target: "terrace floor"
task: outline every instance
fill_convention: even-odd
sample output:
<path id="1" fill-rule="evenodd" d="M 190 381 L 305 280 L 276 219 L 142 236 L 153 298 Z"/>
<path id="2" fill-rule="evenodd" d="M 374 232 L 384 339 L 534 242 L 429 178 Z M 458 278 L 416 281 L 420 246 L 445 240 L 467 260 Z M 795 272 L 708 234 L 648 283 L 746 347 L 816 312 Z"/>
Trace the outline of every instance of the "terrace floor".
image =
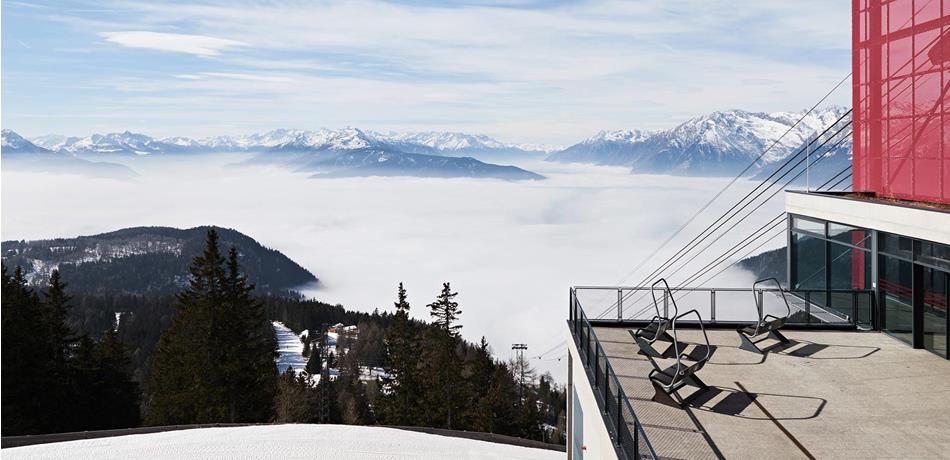
<path id="1" fill-rule="evenodd" d="M 782 331 L 792 342 L 786 346 L 770 339 L 758 344 L 768 352 L 763 356 L 739 349 L 739 338 L 734 329 L 713 329 L 708 331 L 713 355 L 707 365 L 696 374 L 711 388 L 698 394 L 684 410 L 651 401 L 654 391 L 647 377 L 653 366 L 644 355 L 639 354 L 629 328 L 596 326 L 596 334 L 655 450 L 662 458 L 866 458 L 934 458 L 950 456 L 950 362 L 924 350 L 916 350 L 880 332 L 807 331 Z M 699 329 L 680 330 L 680 342 L 703 343 Z M 687 397 L 696 388 L 687 386 L 679 393 Z M 676 361 L 660 359 L 657 363 L 665 368 Z M 684 351 L 704 352 L 704 347 L 692 346 Z"/>

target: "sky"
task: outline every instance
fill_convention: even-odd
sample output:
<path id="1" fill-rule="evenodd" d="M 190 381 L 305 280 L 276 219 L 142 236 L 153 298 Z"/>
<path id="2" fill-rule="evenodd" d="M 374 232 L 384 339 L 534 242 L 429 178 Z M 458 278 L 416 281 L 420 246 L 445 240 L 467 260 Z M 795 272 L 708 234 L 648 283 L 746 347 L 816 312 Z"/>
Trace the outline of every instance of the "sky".
<path id="1" fill-rule="evenodd" d="M 604 1 L 517 0 L 511 1 L 356 1 L 184 2 L 81 0 L 46 2 L 7 0 L 2 5 L 2 125 L 28 137 L 46 134 L 84 135 L 129 130 L 155 136 L 203 136 L 245 134 L 279 128 L 315 129 L 351 126 L 382 131 L 458 131 L 487 134 L 504 141 L 569 145 L 605 129 L 658 129 L 672 127 L 690 117 L 717 110 L 737 108 L 755 111 L 800 110 L 809 107 L 850 71 L 850 0 L 765 1 L 757 0 Z M 848 91 L 842 91 L 833 102 L 848 105 Z"/>

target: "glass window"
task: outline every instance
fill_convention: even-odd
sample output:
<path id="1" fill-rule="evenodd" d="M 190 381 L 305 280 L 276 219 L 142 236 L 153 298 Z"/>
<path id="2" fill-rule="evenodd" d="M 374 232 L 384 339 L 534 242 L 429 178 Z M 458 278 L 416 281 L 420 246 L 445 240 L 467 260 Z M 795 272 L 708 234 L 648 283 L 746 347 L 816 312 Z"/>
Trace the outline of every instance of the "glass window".
<path id="1" fill-rule="evenodd" d="M 825 227 L 824 222 L 796 216 L 793 216 L 792 223 L 793 229 L 801 231 L 805 231 L 823 236 L 825 235 Z"/>
<path id="2" fill-rule="evenodd" d="M 925 348 L 946 358 L 948 352 L 947 345 L 948 273 L 928 268 L 924 268 L 923 286 L 924 292 L 923 317 L 923 342 Z"/>
<path id="3" fill-rule="evenodd" d="M 913 240 L 908 238 L 881 232 L 879 232 L 879 251 L 886 254 L 907 259 L 912 261 L 913 255 Z"/>
<path id="4" fill-rule="evenodd" d="M 915 260 L 921 263 L 945 269 L 950 271 L 950 246 L 925 241 L 921 241 L 918 245 L 918 249 Z"/>
<path id="5" fill-rule="evenodd" d="M 793 259 L 793 289 L 800 290 L 825 289 L 825 241 L 821 239 L 807 234 L 793 233 L 792 243 L 793 247 L 792 255 Z"/>
<path id="6" fill-rule="evenodd" d="M 884 255 L 881 255 L 879 265 L 879 280 L 881 311 L 881 328 L 898 338 L 908 343 L 913 343 L 912 335 L 913 315 L 913 263 Z"/>
<path id="7" fill-rule="evenodd" d="M 866 289 L 870 288 L 871 266 L 871 258 L 868 252 L 845 245 L 836 243 L 830 243 L 830 265 L 829 288 L 833 290 L 855 290 Z M 853 293 L 847 292 L 831 292 L 830 297 L 830 302 L 828 306 L 839 314 L 849 317 L 854 316 L 854 303 L 855 299 Z"/>
<path id="8" fill-rule="evenodd" d="M 829 222 L 828 225 L 828 235 L 830 239 L 862 248 L 868 248 L 868 243 L 870 240 L 870 232 L 866 230 L 845 225 Z"/>

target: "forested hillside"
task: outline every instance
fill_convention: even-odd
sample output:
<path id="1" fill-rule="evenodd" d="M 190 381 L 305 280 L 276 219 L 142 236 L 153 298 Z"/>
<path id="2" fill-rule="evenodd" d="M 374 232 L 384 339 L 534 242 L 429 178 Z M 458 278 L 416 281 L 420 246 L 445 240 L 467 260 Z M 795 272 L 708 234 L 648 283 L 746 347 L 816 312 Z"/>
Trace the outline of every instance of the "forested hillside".
<path id="1" fill-rule="evenodd" d="M 87 293 L 170 294 L 177 292 L 188 284 L 188 268 L 192 258 L 201 253 L 204 245 L 204 236 L 210 227 L 179 229 L 167 227 L 135 227 L 97 235 L 30 241 L 4 241 L 2 245 L 3 261 L 8 266 L 21 266 L 29 283 L 40 286 L 55 268 L 68 280 L 73 291 Z M 232 229 L 217 228 L 222 245 L 235 247 L 238 251 L 238 259 L 258 294 L 279 293 L 318 281 L 314 275 L 278 251 L 263 246 L 252 238 Z"/>
<path id="2" fill-rule="evenodd" d="M 208 227 L 203 245 L 190 260 L 184 286 L 176 291 L 157 289 L 136 293 L 94 288 L 112 275 L 105 273 L 100 280 L 88 272 L 78 277 L 81 289 L 74 289 L 68 272 L 51 269 L 48 279 L 29 282 L 23 270 L 16 268 L 3 279 L 3 435 L 127 427 L 143 423 L 154 425 L 224 422 L 279 422 L 411 425 L 491 432 L 559 443 L 564 441 L 565 392 L 547 375 L 537 376 L 527 361 L 497 361 L 485 339 L 475 345 L 460 338 L 462 311 L 448 282 L 432 294 L 434 301 L 422 308 L 432 321 L 411 320 L 404 290 L 400 284 L 392 311 L 359 313 L 289 293 L 268 296 L 255 289 L 237 248 Z M 305 369 L 278 375 L 275 364 L 276 350 L 271 321 L 280 321 L 297 332 L 310 331 L 304 346 L 310 361 Z M 338 323 L 356 326 L 360 335 L 352 341 L 324 342 L 321 330 Z M 115 395 L 90 418 L 83 417 L 104 394 Z M 366 376 L 367 368 L 382 369 L 381 374 Z M 332 378 L 326 371 L 332 366 L 336 371 Z"/>

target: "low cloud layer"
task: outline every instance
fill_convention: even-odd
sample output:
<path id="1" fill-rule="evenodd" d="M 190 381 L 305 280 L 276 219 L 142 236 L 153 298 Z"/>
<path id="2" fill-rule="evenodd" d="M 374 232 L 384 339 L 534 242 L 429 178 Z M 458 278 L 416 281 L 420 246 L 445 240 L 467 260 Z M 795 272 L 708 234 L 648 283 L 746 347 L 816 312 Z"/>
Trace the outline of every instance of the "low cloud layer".
<path id="1" fill-rule="evenodd" d="M 391 310 L 398 282 L 406 283 L 414 317 L 427 318 L 426 304 L 434 300 L 445 280 L 459 291 L 464 336 L 473 341 L 485 335 L 499 356 L 507 359 L 511 342 L 529 343 L 528 355 L 545 351 L 565 341 L 568 286 L 640 281 L 635 277 L 621 279 L 724 184 L 726 180 L 632 175 L 623 169 L 569 165 L 534 164 L 522 165 L 550 177 L 545 181 L 513 183 L 493 180 L 455 179 L 377 178 L 317 180 L 279 169 L 228 167 L 237 157 L 215 157 L 185 162 L 139 159 L 130 163 L 142 176 L 130 181 L 4 171 L 2 179 L 2 239 L 34 239 L 97 233 L 130 226 L 157 225 L 187 227 L 209 224 L 234 228 L 284 253 L 316 274 L 324 284 L 312 296 L 362 311 Z M 750 186 L 741 182 L 699 222 L 707 223 Z M 717 281 L 716 285 L 748 286 L 752 275 L 735 271 Z M 563 379 L 567 370 L 564 362 L 535 360 L 535 365 Z M 782 202 L 776 201 L 746 228 L 751 231 L 780 210 Z M 691 237 L 700 227 L 689 229 L 653 262 L 659 262 Z M 610 297 L 590 299 L 585 305 L 591 315 L 610 304 Z M 748 232 L 738 231 L 716 247 L 741 239 Z M 721 249 L 698 259 L 695 269 L 720 253 Z M 681 280 L 693 270 L 684 270 L 671 281 Z M 785 241 L 781 237 L 770 248 Z"/>

